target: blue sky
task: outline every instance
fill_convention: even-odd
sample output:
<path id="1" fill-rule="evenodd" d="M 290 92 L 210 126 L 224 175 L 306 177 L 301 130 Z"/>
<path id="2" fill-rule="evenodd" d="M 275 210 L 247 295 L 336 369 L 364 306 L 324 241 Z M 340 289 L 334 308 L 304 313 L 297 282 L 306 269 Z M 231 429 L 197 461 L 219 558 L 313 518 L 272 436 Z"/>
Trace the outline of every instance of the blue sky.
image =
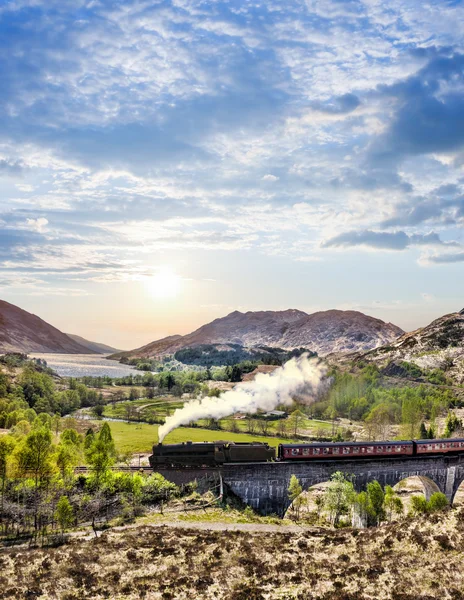
<path id="1" fill-rule="evenodd" d="M 14 0 L 0 3 L 0 297 L 44 317 L 61 329 L 129 348 L 167 334 L 184 333 L 232 310 L 300 308 L 309 312 L 331 308 L 357 309 L 411 329 L 464 305 L 464 81 L 463 4 L 457 1 L 343 0 L 196 1 Z"/>

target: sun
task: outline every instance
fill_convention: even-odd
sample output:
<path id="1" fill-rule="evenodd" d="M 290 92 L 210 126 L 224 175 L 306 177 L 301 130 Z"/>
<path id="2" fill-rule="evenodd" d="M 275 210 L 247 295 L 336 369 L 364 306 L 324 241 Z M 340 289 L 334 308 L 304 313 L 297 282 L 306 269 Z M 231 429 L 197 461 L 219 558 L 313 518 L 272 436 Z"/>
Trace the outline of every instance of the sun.
<path id="1" fill-rule="evenodd" d="M 144 282 L 146 288 L 152 297 L 161 299 L 176 297 L 180 292 L 182 285 L 182 278 L 174 272 L 170 267 L 163 267 L 151 276 L 147 277 Z"/>

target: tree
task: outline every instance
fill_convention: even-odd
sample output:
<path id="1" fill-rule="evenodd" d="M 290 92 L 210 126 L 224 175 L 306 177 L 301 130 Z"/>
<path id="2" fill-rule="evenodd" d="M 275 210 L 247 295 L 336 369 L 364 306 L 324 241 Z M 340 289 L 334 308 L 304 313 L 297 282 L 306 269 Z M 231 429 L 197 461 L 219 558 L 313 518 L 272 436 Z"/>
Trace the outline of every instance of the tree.
<path id="1" fill-rule="evenodd" d="M 424 422 L 422 422 L 420 428 L 420 432 L 419 437 L 421 440 L 426 439 L 428 439 L 428 432 Z"/>
<path id="2" fill-rule="evenodd" d="M 277 423 L 277 430 L 280 437 L 285 437 L 287 436 L 288 426 L 288 421 L 285 419 L 279 419 Z"/>
<path id="3" fill-rule="evenodd" d="M 458 430 L 462 429 L 462 420 L 458 418 L 454 412 L 450 411 L 447 416 L 445 427 L 444 437 L 448 438 L 452 436 L 452 434 Z"/>
<path id="4" fill-rule="evenodd" d="M 414 495 L 411 499 L 411 511 L 413 515 L 425 514 L 428 510 L 428 503 L 423 495 Z"/>
<path id="5" fill-rule="evenodd" d="M 404 398 L 402 408 L 402 422 L 405 435 L 408 439 L 415 439 L 419 433 L 420 425 L 423 417 L 423 413 L 419 397 L 409 394 Z"/>
<path id="6" fill-rule="evenodd" d="M 302 496 L 301 496 L 303 489 L 297 477 L 293 474 L 290 479 L 288 490 L 288 497 L 292 504 L 292 508 L 295 514 L 296 519 L 299 519 L 301 504 Z"/>
<path id="7" fill-rule="evenodd" d="M 268 420 L 269 419 L 263 418 L 259 420 L 259 428 L 262 434 L 265 436 L 269 433 L 268 432 L 270 424 Z"/>
<path id="8" fill-rule="evenodd" d="M 87 449 L 86 452 L 86 457 L 88 462 L 91 466 L 94 473 L 97 489 L 108 470 L 114 463 L 116 456 L 116 451 L 110 428 L 107 422 L 104 424 L 98 435 Z"/>
<path id="9" fill-rule="evenodd" d="M 249 415 L 247 418 L 247 429 L 248 433 L 252 434 L 255 433 L 256 429 L 257 421 L 253 416 Z"/>
<path id="10" fill-rule="evenodd" d="M 385 486 L 384 507 L 388 520 L 391 521 L 394 514 L 398 515 L 402 515 L 404 511 L 403 501 L 397 496 L 391 486 Z"/>
<path id="11" fill-rule="evenodd" d="M 62 533 L 73 523 L 74 515 L 73 508 L 69 501 L 68 496 L 61 496 L 57 504 L 55 512 L 55 517 L 59 524 L 61 528 Z"/>
<path id="12" fill-rule="evenodd" d="M 5 486 L 7 478 L 9 457 L 10 457 L 15 447 L 15 440 L 10 436 L 6 435 L 4 436 L 0 436 L 0 467 L 1 489 L 2 496 L 1 505 L 1 512 L 0 519 L 3 514 L 4 506 L 4 496 Z"/>
<path id="13" fill-rule="evenodd" d="M 329 511 L 331 520 L 334 526 L 337 526 L 340 518 L 342 514 L 347 514 L 355 498 L 355 493 L 353 484 L 350 478 L 341 472 L 335 472 L 331 478 L 331 482 L 326 491 L 325 496 L 325 508 Z"/>
<path id="14" fill-rule="evenodd" d="M 293 431 L 294 437 L 296 437 L 298 433 L 298 428 L 305 416 L 299 409 L 297 409 L 291 413 L 289 421 L 290 421 Z"/>
<path id="15" fill-rule="evenodd" d="M 104 406 L 100 404 L 96 404 L 92 409 L 93 414 L 97 417 L 99 418 L 102 417 L 102 416 L 104 412 Z"/>
<path id="16" fill-rule="evenodd" d="M 129 396 L 129 400 L 132 401 L 139 399 L 140 395 L 138 389 L 133 387 L 130 390 Z"/>
<path id="17" fill-rule="evenodd" d="M 23 445 L 18 454 L 18 463 L 20 471 L 24 474 L 32 473 L 34 481 L 34 527 L 36 530 L 38 525 L 39 485 L 52 473 L 52 466 L 51 459 L 53 450 L 52 439 L 52 435 L 50 429 L 43 427 L 40 429 L 33 430 L 26 438 Z"/>
<path id="18" fill-rule="evenodd" d="M 392 406 L 384 402 L 371 410 L 366 418 L 366 423 L 370 425 L 370 429 L 373 439 L 381 440 L 385 440 L 389 438 L 392 424 L 394 423 L 394 418 Z"/>
<path id="19" fill-rule="evenodd" d="M 384 492 L 381 486 L 378 481 L 374 481 L 367 484 L 367 493 L 369 505 L 371 509 L 372 521 L 372 525 L 378 525 L 380 521 L 385 518 L 384 503 Z"/>

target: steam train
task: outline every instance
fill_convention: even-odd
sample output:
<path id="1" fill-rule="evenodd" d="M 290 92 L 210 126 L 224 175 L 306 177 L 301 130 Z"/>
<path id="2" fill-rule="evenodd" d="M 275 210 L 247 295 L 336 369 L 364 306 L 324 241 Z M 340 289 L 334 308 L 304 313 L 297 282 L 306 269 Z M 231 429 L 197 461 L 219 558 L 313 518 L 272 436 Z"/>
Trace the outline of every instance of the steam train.
<path id="1" fill-rule="evenodd" d="M 277 449 L 261 442 L 241 443 L 222 441 L 198 443 L 190 442 L 166 445 L 160 444 L 153 446 L 153 453 L 149 458 L 150 466 L 154 469 L 161 467 L 188 467 L 219 466 L 225 463 L 249 463 L 275 461 L 304 461 L 340 459 L 358 459 L 425 456 L 464 453 L 464 439 L 434 439 L 430 440 L 359 442 L 346 442 L 295 444 L 280 444 Z"/>

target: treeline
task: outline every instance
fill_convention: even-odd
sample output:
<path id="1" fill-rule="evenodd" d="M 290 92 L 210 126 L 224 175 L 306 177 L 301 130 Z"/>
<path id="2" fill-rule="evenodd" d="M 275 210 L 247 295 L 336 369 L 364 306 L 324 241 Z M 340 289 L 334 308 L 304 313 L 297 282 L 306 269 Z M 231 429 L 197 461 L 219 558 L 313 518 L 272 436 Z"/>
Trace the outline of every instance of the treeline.
<path id="1" fill-rule="evenodd" d="M 34 362 L 28 360 L 16 376 L 0 371 L 0 427 L 9 429 L 20 424 L 23 428 L 32 424 L 38 415 L 45 414 L 52 415 L 57 414 L 63 416 L 81 407 L 93 406 L 104 402 L 102 394 L 94 390 L 88 388 L 83 384 L 75 382 L 67 389 L 58 389 L 54 379 L 48 372 L 44 371 Z"/>
<path id="2" fill-rule="evenodd" d="M 438 435 L 437 426 L 437 417 L 445 415 L 450 407 L 456 405 L 456 398 L 451 391 L 424 385 L 386 388 L 382 386 L 382 376 L 376 365 L 369 365 L 356 374 L 335 370 L 331 373 L 332 385 L 322 400 L 312 405 L 310 411 L 313 417 L 333 419 L 343 417 L 352 420 L 363 420 L 370 439 L 389 439 L 393 425 L 400 425 L 400 436 L 409 439 L 418 438 L 425 428 L 424 422 L 428 422 L 427 437 Z"/>
<path id="3" fill-rule="evenodd" d="M 208 367 L 217 366 L 231 366 L 248 361 L 258 364 L 275 365 L 280 366 L 292 358 L 307 353 L 311 356 L 318 356 L 316 353 L 304 348 L 300 348 L 289 351 L 279 348 L 264 346 L 255 347 L 251 349 L 238 344 L 228 344 L 226 349 L 222 346 L 219 347 L 213 344 L 206 344 L 182 349 L 178 351 L 174 354 L 174 358 L 178 361 L 184 364 Z"/>
<path id="4" fill-rule="evenodd" d="M 15 431 L 10 435 L 0 436 L 0 472 L 1 490 L 0 523 L 1 535 L 9 537 L 31 536 L 35 537 L 59 530 L 63 530 L 81 523 L 91 524 L 96 531 L 99 523 L 118 516 L 124 523 L 143 513 L 144 505 L 156 503 L 178 493 L 178 488 L 158 474 L 153 474 L 147 477 L 137 473 L 114 472 L 111 468 L 118 457 L 109 426 L 105 423 L 98 434 L 90 428 L 86 435 L 79 434 L 75 429 L 69 427 L 60 432 L 53 429 L 56 424 L 51 417 L 44 416 L 35 420 L 31 432 L 24 434 Z M 84 463 L 89 466 L 89 474 L 76 475 L 74 467 Z"/>
<path id="5" fill-rule="evenodd" d="M 382 523 L 422 514 L 435 512 L 443 509 L 448 506 L 448 501 L 445 495 L 440 492 L 433 493 L 428 501 L 423 495 L 415 495 L 411 497 L 410 508 L 406 515 L 404 503 L 391 486 L 382 487 L 379 482 L 375 480 L 367 484 L 366 490 L 357 493 L 353 483 L 354 477 L 340 472 L 335 472 L 332 476 L 329 485 L 324 492 L 316 497 L 316 519 L 319 524 L 327 522 L 336 527 L 353 526 L 370 527 L 377 526 Z M 288 489 L 288 497 L 291 503 L 290 516 L 296 519 L 315 517 L 307 510 L 309 497 L 303 491 L 301 484 L 296 476 L 292 475 Z"/>

